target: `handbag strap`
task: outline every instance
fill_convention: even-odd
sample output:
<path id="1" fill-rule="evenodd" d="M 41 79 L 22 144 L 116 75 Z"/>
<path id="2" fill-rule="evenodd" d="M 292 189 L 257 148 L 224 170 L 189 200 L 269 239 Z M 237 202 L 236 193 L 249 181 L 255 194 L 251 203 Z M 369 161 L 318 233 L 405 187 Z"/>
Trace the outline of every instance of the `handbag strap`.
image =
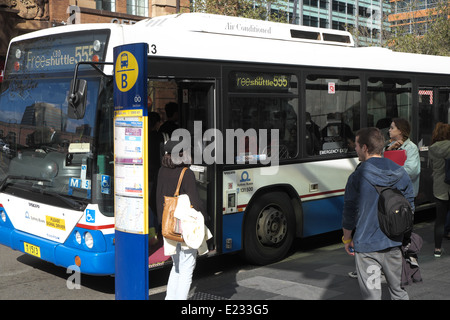
<path id="1" fill-rule="evenodd" d="M 182 170 L 182 171 L 179 178 L 176 190 L 174 196 L 178 197 L 177 196 L 179 195 L 179 191 L 181 184 L 184 174 L 187 169 L 187 167 L 184 167 Z"/>

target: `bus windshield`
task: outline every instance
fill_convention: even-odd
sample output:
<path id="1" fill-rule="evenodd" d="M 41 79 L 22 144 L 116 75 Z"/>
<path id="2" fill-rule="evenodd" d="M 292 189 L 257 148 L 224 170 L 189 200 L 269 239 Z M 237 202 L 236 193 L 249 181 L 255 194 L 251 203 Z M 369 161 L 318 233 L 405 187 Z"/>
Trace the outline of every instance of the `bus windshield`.
<path id="1" fill-rule="evenodd" d="M 78 75 L 87 82 L 86 110 L 83 119 L 73 119 L 68 111 L 68 96 L 76 63 L 83 61 L 91 61 L 97 52 L 102 60 L 105 49 L 94 49 L 93 38 L 99 39 L 99 48 L 105 48 L 106 34 L 89 35 L 86 40 L 78 35 L 65 41 L 60 35 L 19 42 L 11 45 L 6 68 L 7 76 L 1 85 L 0 102 L 0 190 L 28 198 L 32 194 L 51 195 L 47 197 L 49 205 L 60 199 L 65 205 L 74 209 L 80 209 L 93 199 L 92 188 L 92 180 L 98 178 L 93 175 L 99 172 L 97 160 L 100 147 L 98 141 L 108 140 L 112 136 L 111 129 L 104 123 L 97 127 L 104 108 L 110 108 L 107 101 L 111 95 L 106 89 L 112 87 L 108 79 L 84 65 Z M 104 159 L 104 153 L 100 158 Z"/>
<path id="2" fill-rule="evenodd" d="M 67 169 L 64 176 L 59 175 L 63 166 L 71 166 L 80 173 L 80 166 L 83 162 L 87 163 L 93 140 L 93 132 L 98 93 L 99 79 L 88 81 L 89 90 L 87 100 L 88 107 L 84 118 L 79 120 L 67 118 L 67 95 L 70 84 L 70 78 L 64 79 L 34 79 L 5 81 L 2 86 L 2 92 L 0 96 L 0 159 L 1 168 L 0 173 L 0 180 L 13 177 L 21 183 L 19 177 L 25 177 L 37 179 L 31 184 L 35 187 L 44 188 L 60 194 L 68 194 L 70 178 L 80 178 L 80 174 L 71 173 Z M 74 197 L 89 198 L 87 189 L 82 191 L 72 192 Z M 69 154 L 69 149 L 76 149 L 73 154 Z M 80 153 L 81 148 L 87 151 Z M 79 162 L 77 167 L 73 165 Z"/>

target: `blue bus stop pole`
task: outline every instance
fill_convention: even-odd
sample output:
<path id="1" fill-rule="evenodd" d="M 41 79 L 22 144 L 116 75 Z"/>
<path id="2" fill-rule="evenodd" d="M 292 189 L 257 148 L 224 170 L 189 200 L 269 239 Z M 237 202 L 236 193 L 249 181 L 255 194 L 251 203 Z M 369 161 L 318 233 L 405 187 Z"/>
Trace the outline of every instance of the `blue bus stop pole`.
<path id="1" fill-rule="evenodd" d="M 116 244 L 116 260 L 115 264 L 116 269 L 115 280 L 115 296 L 116 300 L 148 300 L 149 293 L 148 278 L 148 253 L 148 235 L 138 235 L 116 230 L 115 242 Z"/>
<path id="2" fill-rule="evenodd" d="M 115 171 L 114 186 L 115 224 L 115 299 L 120 300 L 148 300 L 149 289 L 148 280 L 148 197 L 149 193 L 148 186 L 147 139 L 148 135 L 147 118 L 147 59 L 148 45 L 144 43 L 139 43 L 114 47 L 114 167 Z"/>

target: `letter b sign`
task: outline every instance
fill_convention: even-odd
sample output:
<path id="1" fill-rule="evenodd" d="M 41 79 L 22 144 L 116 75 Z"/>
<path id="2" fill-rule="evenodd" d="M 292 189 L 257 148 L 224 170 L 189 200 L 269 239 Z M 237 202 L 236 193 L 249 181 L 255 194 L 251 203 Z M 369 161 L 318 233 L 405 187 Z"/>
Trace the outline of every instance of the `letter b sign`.
<path id="1" fill-rule="evenodd" d="M 121 92 L 126 92 L 130 90 L 135 84 L 137 80 L 139 72 L 139 67 L 136 59 L 132 53 L 127 51 L 122 51 L 118 56 L 115 65 L 115 79 L 117 87 Z"/>

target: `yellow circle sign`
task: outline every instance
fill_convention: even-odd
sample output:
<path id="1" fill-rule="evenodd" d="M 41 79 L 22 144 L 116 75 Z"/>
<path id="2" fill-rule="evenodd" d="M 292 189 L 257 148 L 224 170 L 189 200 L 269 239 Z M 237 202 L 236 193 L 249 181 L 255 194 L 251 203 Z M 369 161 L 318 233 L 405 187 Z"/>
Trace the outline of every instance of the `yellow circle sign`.
<path id="1" fill-rule="evenodd" d="M 137 61 L 133 54 L 127 51 L 123 51 L 118 55 L 115 66 L 115 76 L 116 84 L 118 88 L 121 92 L 127 92 L 133 87 L 136 82 L 138 77 L 139 69 Z"/>

